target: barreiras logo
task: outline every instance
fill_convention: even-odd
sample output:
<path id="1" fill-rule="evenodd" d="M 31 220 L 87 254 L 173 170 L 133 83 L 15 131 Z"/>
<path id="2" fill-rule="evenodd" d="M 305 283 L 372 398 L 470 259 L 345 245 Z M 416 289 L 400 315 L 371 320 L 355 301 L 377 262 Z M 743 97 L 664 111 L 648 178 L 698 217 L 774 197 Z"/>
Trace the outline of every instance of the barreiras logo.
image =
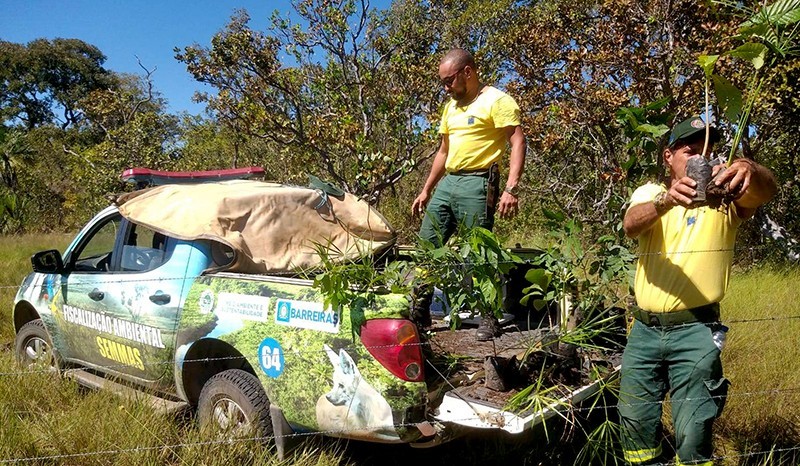
<path id="1" fill-rule="evenodd" d="M 339 329 L 339 315 L 333 311 L 324 309 L 322 303 L 316 302 L 301 301 L 282 299 L 278 299 L 276 305 L 275 322 L 282 325 L 334 333 L 338 333 Z"/>

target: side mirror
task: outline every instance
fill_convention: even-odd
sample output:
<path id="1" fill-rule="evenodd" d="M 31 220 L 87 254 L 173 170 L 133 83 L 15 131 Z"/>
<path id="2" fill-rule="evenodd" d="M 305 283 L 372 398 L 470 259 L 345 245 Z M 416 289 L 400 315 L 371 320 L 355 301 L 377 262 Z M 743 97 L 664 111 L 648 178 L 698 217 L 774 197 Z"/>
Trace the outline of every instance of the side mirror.
<path id="1" fill-rule="evenodd" d="M 36 253 L 31 258 L 32 267 L 34 271 L 40 273 L 61 273 L 64 268 L 62 256 L 58 250 L 47 250 Z"/>

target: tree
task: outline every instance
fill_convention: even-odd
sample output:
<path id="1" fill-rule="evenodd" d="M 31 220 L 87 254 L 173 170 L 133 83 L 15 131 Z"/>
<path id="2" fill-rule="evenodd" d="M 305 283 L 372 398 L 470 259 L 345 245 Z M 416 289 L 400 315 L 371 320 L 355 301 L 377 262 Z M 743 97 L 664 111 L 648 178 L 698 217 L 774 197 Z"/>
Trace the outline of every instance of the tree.
<path id="1" fill-rule="evenodd" d="M 295 24 L 275 13 L 268 32 L 255 31 L 248 26 L 249 18 L 243 10 L 233 17 L 227 27 L 213 38 L 210 50 L 196 45 L 175 51 L 196 79 L 214 87 L 218 93 L 197 96 L 233 131 L 273 141 L 287 148 L 284 165 L 301 166 L 335 182 L 348 190 L 377 202 L 383 192 L 433 156 L 438 140 L 435 129 L 443 96 L 436 74 L 439 57 L 453 45 L 467 46 L 485 41 L 493 19 L 506 13 L 494 2 L 483 1 L 457 2 L 397 1 L 388 12 L 371 10 L 368 2 L 353 0 L 298 0 L 292 3 L 301 23 Z M 494 54 L 487 54 L 486 76 L 495 76 L 496 68 Z M 472 18 L 473 24 L 462 29 L 467 19 Z"/>
<path id="2" fill-rule="evenodd" d="M 548 0 L 522 3 L 516 13 L 519 19 L 503 38 L 505 48 L 516 50 L 511 59 L 518 77 L 508 86 L 519 98 L 521 107 L 526 110 L 524 125 L 533 129 L 529 138 L 530 168 L 525 177 L 535 182 L 537 196 L 551 206 L 581 219 L 590 231 L 607 232 L 609 228 L 618 228 L 623 206 L 629 196 L 629 188 L 662 172 L 661 151 L 670 124 L 703 110 L 703 71 L 697 64 L 697 56 L 710 50 L 732 50 L 740 20 L 729 7 L 721 4 L 683 0 L 676 1 L 602 0 L 575 1 Z M 727 61 L 720 70 L 735 83 L 746 76 L 745 66 Z M 731 133 L 731 123 L 717 120 L 726 135 Z M 723 115 L 721 107 L 715 103 L 713 115 Z"/>
<path id="3" fill-rule="evenodd" d="M 37 39 L 24 45 L 4 41 L 0 41 L 0 110 L 0 116 L 7 122 L 19 121 L 29 130 L 47 123 L 58 124 L 64 129 L 81 122 L 83 116 L 78 107 L 78 102 L 92 91 L 109 88 L 114 85 L 114 76 L 102 66 L 106 58 L 97 48 L 78 39 Z"/>

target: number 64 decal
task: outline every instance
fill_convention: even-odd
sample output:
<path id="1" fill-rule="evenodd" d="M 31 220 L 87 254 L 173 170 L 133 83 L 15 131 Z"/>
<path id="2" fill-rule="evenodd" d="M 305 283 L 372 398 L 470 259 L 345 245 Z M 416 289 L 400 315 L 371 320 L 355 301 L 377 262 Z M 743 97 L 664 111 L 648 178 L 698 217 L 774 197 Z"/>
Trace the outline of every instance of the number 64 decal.
<path id="1" fill-rule="evenodd" d="M 278 342 L 274 339 L 270 338 L 265 338 L 259 346 L 258 354 L 259 362 L 262 369 L 270 378 L 276 378 L 282 373 L 285 363 L 283 350 Z"/>

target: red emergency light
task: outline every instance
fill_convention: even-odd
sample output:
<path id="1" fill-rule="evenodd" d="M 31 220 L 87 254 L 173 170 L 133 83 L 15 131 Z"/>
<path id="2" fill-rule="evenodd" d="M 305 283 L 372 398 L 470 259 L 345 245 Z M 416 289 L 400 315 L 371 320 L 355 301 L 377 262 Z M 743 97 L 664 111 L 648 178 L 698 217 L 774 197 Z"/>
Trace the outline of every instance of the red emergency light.
<path id="1" fill-rule="evenodd" d="M 168 184 L 194 184 L 198 183 L 220 181 L 242 179 L 263 179 L 265 175 L 264 168 L 252 166 L 241 168 L 200 171 L 167 171 L 153 170 L 145 168 L 132 168 L 124 170 L 121 176 L 122 181 L 136 183 L 138 187 L 151 186 L 156 186 Z"/>

